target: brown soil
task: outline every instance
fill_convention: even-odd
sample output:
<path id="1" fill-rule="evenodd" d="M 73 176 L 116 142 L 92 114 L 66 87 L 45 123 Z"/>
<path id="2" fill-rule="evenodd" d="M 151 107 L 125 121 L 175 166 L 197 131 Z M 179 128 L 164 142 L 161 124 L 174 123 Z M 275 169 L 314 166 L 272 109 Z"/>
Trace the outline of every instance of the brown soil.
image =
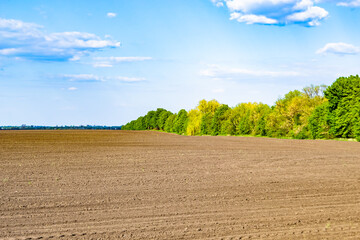
<path id="1" fill-rule="evenodd" d="M 0 239 L 219 239 L 360 239 L 360 143 L 352 142 L 297 140 L 285 140 L 261 138 L 226 137 L 192 137 L 156 132 L 128 131 L 0 131 Z"/>

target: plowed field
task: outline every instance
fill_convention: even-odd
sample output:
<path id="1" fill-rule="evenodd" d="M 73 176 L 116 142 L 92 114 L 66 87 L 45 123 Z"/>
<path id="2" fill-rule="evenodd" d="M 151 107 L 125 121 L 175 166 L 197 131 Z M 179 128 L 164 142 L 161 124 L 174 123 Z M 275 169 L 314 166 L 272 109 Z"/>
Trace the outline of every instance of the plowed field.
<path id="1" fill-rule="evenodd" d="M 354 142 L 295 140 L 241 137 L 192 137 L 156 132 L 128 131 L 0 131 L 0 239 L 205 239 L 360 239 L 360 143 Z"/>

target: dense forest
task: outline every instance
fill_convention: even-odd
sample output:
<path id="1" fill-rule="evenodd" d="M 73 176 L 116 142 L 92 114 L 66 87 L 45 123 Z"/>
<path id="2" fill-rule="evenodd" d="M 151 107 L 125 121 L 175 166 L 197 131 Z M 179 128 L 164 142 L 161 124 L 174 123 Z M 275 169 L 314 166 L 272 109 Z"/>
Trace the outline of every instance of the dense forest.
<path id="1" fill-rule="evenodd" d="M 360 142 L 360 77 L 356 76 L 340 77 L 330 86 L 323 85 L 306 87 L 300 91 L 296 90 L 288 92 L 284 97 L 277 100 L 274 106 L 270 106 L 260 103 L 241 103 L 232 108 L 215 100 L 208 101 L 201 100 L 196 108 L 189 111 L 182 109 L 176 114 L 161 108 L 154 111 L 149 111 L 146 115 L 128 123 L 122 127 L 122 130 L 157 130 L 188 135 L 246 135 L 276 137 L 286 137 L 300 139 L 322 139 L 345 138 L 355 138 Z"/>

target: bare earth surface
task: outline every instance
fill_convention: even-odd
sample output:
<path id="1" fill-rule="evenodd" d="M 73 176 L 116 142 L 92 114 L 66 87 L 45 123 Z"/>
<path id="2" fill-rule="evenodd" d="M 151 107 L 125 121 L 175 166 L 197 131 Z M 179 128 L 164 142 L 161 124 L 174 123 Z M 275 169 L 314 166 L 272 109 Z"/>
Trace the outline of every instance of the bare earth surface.
<path id="1" fill-rule="evenodd" d="M 0 131 L 0 239 L 207 239 L 360 239 L 360 143 L 353 142 L 298 140 L 285 140 L 261 138 L 226 137 L 191 137 L 157 132 L 125 131 L 84 131 Z"/>

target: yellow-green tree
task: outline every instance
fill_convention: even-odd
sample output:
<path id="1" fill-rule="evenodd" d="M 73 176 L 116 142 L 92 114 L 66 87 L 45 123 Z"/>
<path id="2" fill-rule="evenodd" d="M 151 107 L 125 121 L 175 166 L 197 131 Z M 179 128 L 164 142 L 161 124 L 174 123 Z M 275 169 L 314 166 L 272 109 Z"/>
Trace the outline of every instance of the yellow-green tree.
<path id="1" fill-rule="evenodd" d="M 311 93 L 311 88 L 317 89 L 316 85 L 309 88 L 305 88 L 302 92 L 297 90 L 288 92 L 284 98 L 278 100 L 272 111 L 268 116 L 266 120 L 266 126 L 267 134 L 272 137 L 285 137 L 283 136 L 298 138 L 310 138 L 311 134 L 309 128 L 309 118 L 316 107 L 320 105 L 325 101 L 324 97 L 316 92 L 316 90 L 314 94 Z"/>
<path id="2" fill-rule="evenodd" d="M 196 108 L 203 114 L 207 113 L 211 113 L 214 114 L 216 110 L 220 105 L 221 104 L 217 101 L 213 99 L 214 100 L 207 101 L 204 99 L 202 100 L 201 100 Z"/>
<path id="3" fill-rule="evenodd" d="M 216 110 L 220 105 L 220 103 L 215 100 L 213 100 L 207 101 L 203 99 L 199 103 L 197 107 L 189 112 L 188 115 L 189 119 L 188 120 L 188 124 L 186 132 L 189 135 L 210 134 L 211 132 L 211 127 L 212 119 Z"/>
<path id="4" fill-rule="evenodd" d="M 201 116 L 201 112 L 197 109 L 193 109 L 189 111 L 188 116 L 188 123 L 186 133 L 188 135 L 192 135 L 192 136 L 196 135 L 200 135 Z"/>
<path id="5" fill-rule="evenodd" d="M 254 103 L 248 102 L 250 103 L 243 103 L 239 104 L 232 110 L 230 115 L 227 121 L 228 134 L 245 135 L 262 135 L 262 136 L 266 135 L 265 126 L 265 120 L 266 116 L 270 113 L 271 109 L 268 105 L 262 103 L 258 103 L 254 102 Z"/>

